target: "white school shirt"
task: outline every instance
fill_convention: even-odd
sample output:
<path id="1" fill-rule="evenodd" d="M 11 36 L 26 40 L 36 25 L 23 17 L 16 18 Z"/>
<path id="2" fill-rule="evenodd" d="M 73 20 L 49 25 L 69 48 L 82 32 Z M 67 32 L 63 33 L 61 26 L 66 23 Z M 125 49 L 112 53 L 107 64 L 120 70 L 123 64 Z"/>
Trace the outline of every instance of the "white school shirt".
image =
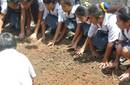
<path id="1" fill-rule="evenodd" d="M 7 0 L 0 0 L 1 12 L 2 14 L 6 14 L 7 12 Z"/>
<path id="2" fill-rule="evenodd" d="M 0 52 L 0 85 L 32 85 L 32 77 L 33 79 L 36 75 L 31 63 L 30 62 L 26 56 L 20 53 L 14 49 L 7 49 Z"/>
<path id="3" fill-rule="evenodd" d="M 116 21 L 117 23 L 117 18 L 115 14 L 112 14 L 106 13 L 104 18 L 102 26 L 91 24 L 90 29 L 88 33 L 88 37 L 92 38 L 90 37 L 92 37 L 96 34 L 97 30 L 102 30 L 108 32 L 108 42 L 112 42 L 118 39 L 119 37 L 120 32 L 121 32 L 119 27 L 117 26 Z"/>
<path id="4" fill-rule="evenodd" d="M 130 39 L 130 30 L 127 31 L 127 29 L 124 29 L 120 34 L 119 40 L 123 41 L 128 39 L 129 41 Z M 122 32 L 124 31 L 124 36 Z"/>
<path id="5" fill-rule="evenodd" d="M 73 18 L 74 20 L 74 17 L 76 21 L 76 17 L 75 13 L 77 9 L 80 5 L 78 4 L 73 6 L 71 11 L 70 14 L 67 13 L 63 11 L 61 4 L 60 7 L 58 14 L 58 22 L 65 22 L 63 21 L 67 20 L 67 18 Z"/>
<path id="6" fill-rule="evenodd" d="M 55 6 L 54 10 L 50 11 L 48 10 L 46 6 L 45 5 L 43 16 L 43 20 L 45 20 L 45 19 L 49 13 L 53 15 L 58 16 L 59 7 L 60 7 L 59 3 L 57 2 Z"/>
<path id="7" fill-rule="evenodd" d="M 44 11 L 45 7 L 45 5 L 43 1 L 44 0 L 38 0 L 39 11 Z"/>

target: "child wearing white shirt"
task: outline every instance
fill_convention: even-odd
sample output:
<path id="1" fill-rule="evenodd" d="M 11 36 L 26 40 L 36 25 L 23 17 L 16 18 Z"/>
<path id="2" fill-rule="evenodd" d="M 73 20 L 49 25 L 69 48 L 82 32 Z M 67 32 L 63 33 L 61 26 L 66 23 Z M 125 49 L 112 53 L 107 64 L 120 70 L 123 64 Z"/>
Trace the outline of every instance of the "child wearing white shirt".
<path id="1" fill-rule="evenodd" d="M 116 43 L 116 57 L 115 61 L 109 64 L 109 68 L 114 68 L 118 66 L 120 62 L 119 63 L 119 58 L 122 56 L 128 59 L 130 59 L 130 7 L 123 7 L 119 9 L 117 13 L 117 23 L 120 28 L 122 31 L 120 34 L 120 36 L 117 42 Z M 127 69 L 129 70 L 124 71 L 126 72 L 122 74 L 119 78 L 120 81 L 126 80 L 130 78 L 130 68 Z"/>
<path id="2" fill-rule="evenodd" d="M 76 9 L 80 6 L 78 5 L 73 5 L 73 1 L 69 0 L 61 0 L 61 6 L 58 13 L 58 24 L 55 35 L 54 36 L 52 41 L 50 42 L 49 42 L 48 46 L 51 46 L 59 42 L 66 33 L 67 33 L 68 29 L 72 31 L 75 31 L 77 25 L 76 20 L 76 14 L 75 16 Z"/>

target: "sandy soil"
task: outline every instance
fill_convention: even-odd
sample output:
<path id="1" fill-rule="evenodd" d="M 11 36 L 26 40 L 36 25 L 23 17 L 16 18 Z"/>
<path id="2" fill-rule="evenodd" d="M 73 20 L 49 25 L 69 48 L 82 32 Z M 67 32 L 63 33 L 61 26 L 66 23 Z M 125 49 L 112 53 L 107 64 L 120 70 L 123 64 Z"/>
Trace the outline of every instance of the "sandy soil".
<path id="1" fill-rule="evenodd" d="M 104 75 L 100 68 L 99 70 L 98 64 L 101 62 L 101 59 L 98 59 L 94 57 L 92 57 L 89 51 L 83 56 L 85 57 L 75 60 L 74 59 L 72 55 L 73 55 L 72 51 L 71 53 L 67 51 L 68 46 L 67 44 L 71 42 L 66 42 L 66 40 L 63 40 L 61 45 L 57 45 L 54 47 L 48 47 L 46 44 L 40 43 L 36 46 L 31 48 L 26 48 L 25 43 L 19 43 L 17 49 L 21 52 L 23 53 L 29 58 L 33 65 L 37 74 L 37 76 L 35 80 L 35 85 L 118 85 L 119 83 L 118 79 L 116 75 L 112 73 L 111 75 Z M 124 83 L 123 85 L 125 85 Z"/>

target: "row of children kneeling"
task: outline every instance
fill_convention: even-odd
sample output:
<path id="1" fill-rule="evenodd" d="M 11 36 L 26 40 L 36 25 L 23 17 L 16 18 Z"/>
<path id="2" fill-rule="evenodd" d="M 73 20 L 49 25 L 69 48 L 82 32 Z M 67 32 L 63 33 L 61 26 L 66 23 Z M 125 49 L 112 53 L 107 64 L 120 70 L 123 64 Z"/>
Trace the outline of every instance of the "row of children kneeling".
<path id="1" fill-rule="evenodd" d="M 71 43 L 69 47 L 69 49 L 76 51 L 76 54 L 82 54 L 85 50 L 87 46 L 89 47 L 91 51 L 93 56 L 99 56 L 101 55 L 97 52 L 100 51 L 104 51 L 104 57 L 102 63 L 100 63 L 99 67 L 103 69 L 108 68 L 117 68 L 120 63 L 119 59 L 122 56 L 128 59 L 130 59 L 130 30 L 129 32 L 130 24 L 130 9 L 129 7 L 117 6 L 109 7 L 109 5 L 108 4 L 103 2 L 97 6 L 98 5 L 91 5 L 91 6 L 87 8 L 82 6 L 78 4 L 74 5 L 71 0 L 61 0 L 61 3 L 59 4 L 55 3 L 55 6 L 51 8 L 49 9 L 51 9 L 46 15 L 46 17 L 44 17 L 41 24 L 42 26 L 42 31 L 43 35 L 42 38 L 44 41 L 45 37 L 45 31 L 48 25 L 53 31 L 54 29 L 56 30 L 53 38 L 48 44 L 48 46 L 52 46 L 56 44 L 62 39 L 64 35 L 70 31 L 72 31 L 75 33 Z M 128 68 L 128 70 L 118 78 L 121 80 L 124 80 L 129 78 L 130 76 L 130 68 Z M 87 37 L 85 42 L 83 46 L 77 51 L 77 46 L 80 40 L 83 35 Z M 37 24 L 37 27 L 34 32 L 31 36 L 30 38 L 32 39 L 36 39 L 37 38 L 38 30 L 40 24 L 40 20 L 39 19 L 39 24 Z M 116 59 L 111 62 L 110 63 L 108 58 L 109 58 L 113 51 L 115 51 L 116 54 L 115 55 Z M 45 10 L 44 13 L 46 13 Z"/>
<path id="2" fill-rule="evenodd" d="M 77 54 L 82 54 L 85 50 L 87 46 L 89 47 L 91 51 L 93 56 L 99 56 L 98 50 L 99 51 L 105 51 L 104 53 L 104 57 L 102 63 L 99 64 L 102 69 L 107 68 L 114 68 L 118 66 L 120 61 L 119 60 L 122 55 L 126 58 L 130 59 L 130 30 L 129 32 L 130 24 L 130 8 L 128 7 L 123 7 L 117 6 L 113 7 L 109 7 L 109 5 L 105 3 L 104 2 L 99 5 L 92 5 L 89 7 L 84 7 L 79 4 L 75 4 L 74 5 L 73 0 L 60 0 L 60 4 L 57 0 L 38 0 L 39 6 L 38 20 L 33 34 L 29 37 L 33 40 L 37 40 L 38 31 L 41 25 L 42 31 L 42 38 L 39 40 L 45 40 L 46 37 L 45 32 L 47 28 L 51 28 L 52 31 L 56 30 L 53 38 L 48 44 L 48 46 L 53 46 L 62 40 L 64 35 L 70 31 L 72 31 L 75 33 L 72 41 L 69 47 L 69 49 L 75 50 Z M 83 46 L 77 52 L 77 46 L 80 40 L 83 35 L 87 37 L 85 42 Z M 121 81 L 122 80 L 129 78 L 130 74 L 130 67 L 126 72 L 119 77 Z M 113 62 L 109 62 L 108 59 L 111 54 L 114 51 L 116 51 L 116 58 Z M 22 26 L 23 22 L 21 22 L 21 30 L 20 37 L 23 38 L 24 36 L 24 30 Z"/>

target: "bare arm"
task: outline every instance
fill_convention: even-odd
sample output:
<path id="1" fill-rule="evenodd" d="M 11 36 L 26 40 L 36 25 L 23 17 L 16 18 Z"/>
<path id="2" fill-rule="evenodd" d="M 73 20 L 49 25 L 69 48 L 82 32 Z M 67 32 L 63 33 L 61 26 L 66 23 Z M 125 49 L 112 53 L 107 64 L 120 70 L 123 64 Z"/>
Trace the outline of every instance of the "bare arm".
<path id="1" fill-rule="evenodd" d="M 54 38 L 53 39 L 54 44 L 57 40 L 60 34 L 62 25 L 62 22 L 58 22 L 57 28 L 55 34 Z"/>
<path id="2" fill-rule="evenodd" d="M 38 16 L 38 21 L 34 32 L 37 33 L 41 23 L 43 14 L 43 11 L 39 11 Z"/>

